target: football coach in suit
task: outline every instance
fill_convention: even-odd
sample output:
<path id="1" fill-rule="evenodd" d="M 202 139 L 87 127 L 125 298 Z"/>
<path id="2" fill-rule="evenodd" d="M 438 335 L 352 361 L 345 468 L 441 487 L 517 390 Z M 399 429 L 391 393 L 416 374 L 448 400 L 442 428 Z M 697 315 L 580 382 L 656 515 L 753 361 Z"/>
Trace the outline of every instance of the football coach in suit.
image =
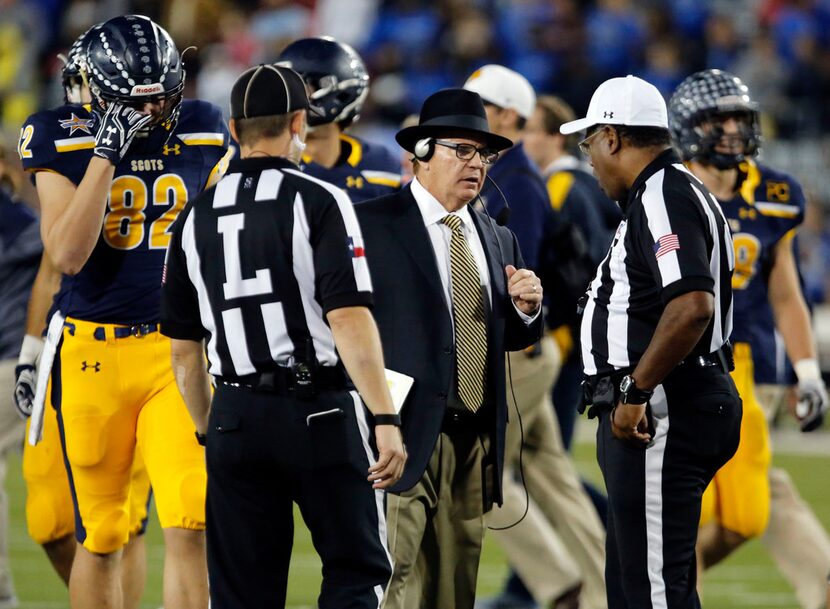
<path id="1" fill-rule="evenodd" d="M 401 130 L 396 136 L 398 143 L 413 155 L 415 179 L 401 191 L 356 205 L 375 291 L 374 313 L 381 335 L 386 367 L 416 379 L 402 409 L 402 429 L 410 460 L 401 479 L 387 494 L 388 539 L 395 567 L 383 606 L 387 609 L 451 607 L 473 609 L 485 514 L 500 499 L 507 413 L 504 352 L 523 349 L 541 338 L 541 283 L 532 271 L 525 269 L 515 234 L 473 208 L 488 168 L 512 142 L 489 131 L 483 103 L 476 92 L 446 88 L 425 100 L 418 124 Z"/>

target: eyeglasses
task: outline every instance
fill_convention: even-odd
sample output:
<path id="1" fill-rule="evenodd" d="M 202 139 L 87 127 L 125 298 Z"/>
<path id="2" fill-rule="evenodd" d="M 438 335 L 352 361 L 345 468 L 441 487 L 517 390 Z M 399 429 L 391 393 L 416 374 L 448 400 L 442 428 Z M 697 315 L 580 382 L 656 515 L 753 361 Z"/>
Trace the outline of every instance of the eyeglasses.
<path id="1" fill-rule="evenodd" d="M 604 130 L 600 128 L 595 131 L 579 142 L 578 146 L 580 151 L 586 156 L 590 156 L 590 141 Z"/>
<path id="2" fill-rule="evenodd" d="M 436 139 L 435 144 L 450 148 L 455 149 L 457 157 L 462 160 L 468 161 L 472 159 L 477 152 L 480 156 L 481 160 L 483 164 L 488 165 L 494 163 L 499 157 L 499 152 L 490 148 L 479 148 L 471 144 L 448 142 L 450 141 Z"/>

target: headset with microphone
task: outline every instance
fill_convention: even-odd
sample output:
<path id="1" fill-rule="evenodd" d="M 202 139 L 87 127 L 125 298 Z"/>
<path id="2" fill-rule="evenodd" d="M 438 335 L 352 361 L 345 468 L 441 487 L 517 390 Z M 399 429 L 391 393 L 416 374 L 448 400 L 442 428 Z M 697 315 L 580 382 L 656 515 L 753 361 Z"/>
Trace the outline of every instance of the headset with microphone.
<path id="1" fill-rule="evenodd" d="M 419 139 L 414 145 L 413 150 L 414 160 L 427 161 L 433 156 L 435 149 L 435 140 L 431 137 Z M 495 221 L 499 226 L 505 226 L 509 220 L 511 210 L 506 197 L 496 182 L 485 172 L 485 178 L 488 179 L 498 192 L 504 203 L 504 207 L 496 214 Z M 481 197 L 477 195 L 483 206 L 486 214 L 491 217 L 485 203 Z"/>
<path id="2" fill-rule="evenodd" d="M 433 138 L 427 137 L 417 141 L 413 149 L 415 160 L 424 161 L 428 161 L 433 156 L 435 147 L 435 142 Z"/>

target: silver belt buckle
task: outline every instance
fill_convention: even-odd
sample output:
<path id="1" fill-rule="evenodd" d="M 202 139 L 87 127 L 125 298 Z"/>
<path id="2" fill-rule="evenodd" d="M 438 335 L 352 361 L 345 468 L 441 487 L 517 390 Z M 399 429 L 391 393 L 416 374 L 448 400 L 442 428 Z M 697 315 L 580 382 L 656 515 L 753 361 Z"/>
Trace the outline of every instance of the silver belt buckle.
<path id="1" fill-rule="evenodd" d="M 150 333 L 149 328 L 149 324 L 139 324 L 131 328 L 131 332 L 134 337 L 138 338 L 142 338 Z"/>

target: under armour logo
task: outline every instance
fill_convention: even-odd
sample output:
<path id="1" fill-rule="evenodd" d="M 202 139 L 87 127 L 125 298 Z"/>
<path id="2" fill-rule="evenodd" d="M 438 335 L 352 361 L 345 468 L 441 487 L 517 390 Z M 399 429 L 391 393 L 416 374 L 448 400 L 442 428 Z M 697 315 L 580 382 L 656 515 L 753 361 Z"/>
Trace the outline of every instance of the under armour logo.
<path id="1" fill-rule="evenodd" d="M 166 155 L 172 154 L 176 155 L 180 155 L 180 145 L 176 144 L 172 146 L 169 146 L 165 144 L 163 148 L 163 154 Z"/>
<path id="2" fill-rule="evenodd" d="M 360 189 L 364 187 L 364 179 L 360 176 L 355 177 L 353 176 L 347 176 L 346 181 L 347 188 L 356 188 Z"/>
<path id="3" fill-rule="evenodd" d="M 603 113 L 603 118 L 606 118 L 613 119 L 614 112 L 612 111 L 609 112 L 607 111 Z"/>
<path id="4" fill-rule="evenodd" d="M 101 366 L 100 362 L 96 362 L 93 364 L 88 364 L 85 359 L 82 363 L 81 371 L 85 371 L 88 369 L 93 369 L 95 373 L 100 372 Z"/>
<path id="5" fill-rule="evenodd" d="M 111 126 L 108 126 L 106 130 L 108 134 L 109 134 L 117 133 L 117 129 Z M 112 143 L 112 139 L 111 139 L 110 135 L 107 135 L 107 137 L 102 140 L 102 143 L 108 145 Z"/>

